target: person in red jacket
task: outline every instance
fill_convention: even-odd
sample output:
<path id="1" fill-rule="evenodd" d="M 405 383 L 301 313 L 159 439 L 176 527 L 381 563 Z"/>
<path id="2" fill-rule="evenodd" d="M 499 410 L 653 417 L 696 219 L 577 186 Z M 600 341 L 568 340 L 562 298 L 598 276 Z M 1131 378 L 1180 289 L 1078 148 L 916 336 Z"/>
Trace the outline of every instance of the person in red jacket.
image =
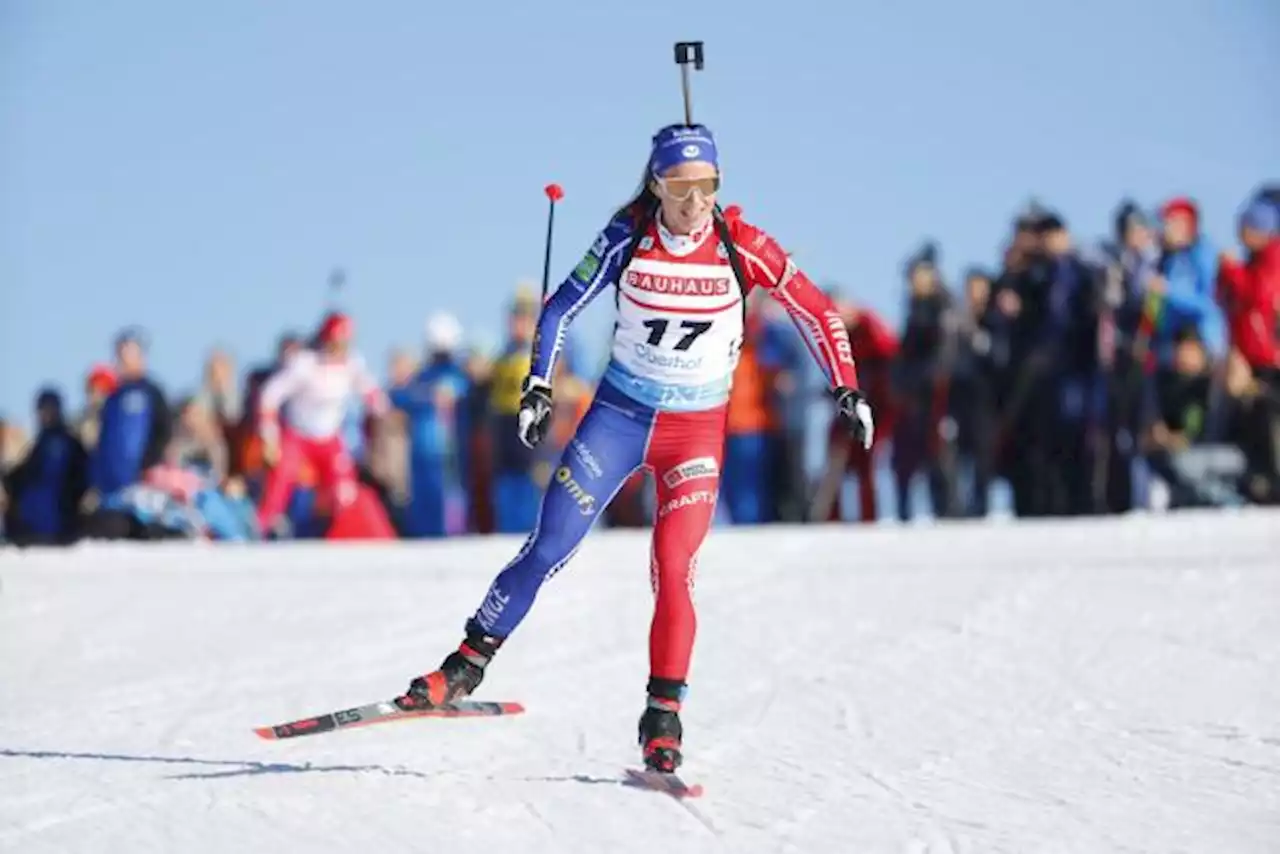
<path id="1" fill-rule="evenodd" d="M 1248 262 L 1242 262 L 1228 250 L 1219 256 L 1218 297 L 1229 321 L 1231 346 L 1240 352 L 1258 378 L 1274 385 L 1280 377 L 1280 250 L 1280 209 L 1263 201 L 1256 201 L 1245 210 L 1240 219 L 1240 238 L 1248 253 Z"/>
<path id="2" fill-rule="evenodd" d="M 865 449 L 853 443 L 837 417 L 829 426 L 827 468 L 815 495 L 810 517 L 816 520 L 836 522 L 843 519 L 842 494 L 845 477 L 852 472 L 858 479 L 860 520 L 865 523 L 874 523 L 878 517 L 878 504 L 875 477 L 875 460 L 877 452 L 893 433 L 895 418 L 892 402 L 891 366 L 899 351 L 898 337 L 885 321 L 868 308 L 842 301 L 839 305 L 840 314 L 848 332 L 861 386 L 871 399 L 879 401 L 878 429 L 870 449 Z"/>

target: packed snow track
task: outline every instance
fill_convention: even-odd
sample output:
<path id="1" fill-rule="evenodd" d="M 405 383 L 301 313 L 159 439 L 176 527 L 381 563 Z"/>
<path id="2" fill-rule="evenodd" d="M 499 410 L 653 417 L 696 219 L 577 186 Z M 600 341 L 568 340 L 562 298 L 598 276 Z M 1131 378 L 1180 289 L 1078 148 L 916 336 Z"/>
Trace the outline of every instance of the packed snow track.
<path id="1" fill-rule="evenodd" d="M 644 698 L 650 606 L 647 531 L 596 531 L 571 564 L 544 587 L 531 615 L 495 661 L 476 698 L 522 701 L 526 714 L 503 718 L 407 721 L 281 742 L 260 741 L 252 728 L 396 694 L 457 644 L 463 622 L 520 541 L 504 537 L 393 545 L 83 546 L 64 551 L 0 551 L 0 852 L 556 852 L 786 852 L 832 854 L 1199 852 L 1259 854 L 1280 851 L 1280 517 L 1260 511 L 1024 523 L 716 529 L 701 556 L 697 588 L 699 631 L 686 710 L 686 778 L 706 786 L 704 798 L 684 802 L 622 785 L 624 767 L 637 763 L 636 724 Z"/>

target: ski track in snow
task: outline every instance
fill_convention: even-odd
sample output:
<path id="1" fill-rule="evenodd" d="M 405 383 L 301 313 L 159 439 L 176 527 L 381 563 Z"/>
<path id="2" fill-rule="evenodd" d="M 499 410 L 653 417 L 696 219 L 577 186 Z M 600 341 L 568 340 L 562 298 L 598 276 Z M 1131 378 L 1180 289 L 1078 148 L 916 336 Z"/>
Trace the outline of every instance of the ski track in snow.
<path id="1" fill-rule="evenodd" d="M 517 852 L 845 852 L 899 854 L 1186 852 L 1280 852 L 1280 513 L 1254 512 L 925 526 L 716 529 L 703 552 L 696 591 L 700 626 L 686 711 L 686 779 L 706 785 L 704 798 L 684 803 L 622 785 L 622 767 L 637 764 L 636 723 L 643 704 L 650 608 L 647 531 L 596 531 L 571 564 L 545 587 L 527 621 L 499 655 L 477 697 L 523 701 L 528 713 L 513 718 L 408 721 L 286 742 L 262 742 L 252 727 L 392 696 L 451 649 L 493 575 L 520 546 L 511 536 L 389 545 L 85 545 L 66 551 L 0 552 L 0 852 L 512 851 Z"/>

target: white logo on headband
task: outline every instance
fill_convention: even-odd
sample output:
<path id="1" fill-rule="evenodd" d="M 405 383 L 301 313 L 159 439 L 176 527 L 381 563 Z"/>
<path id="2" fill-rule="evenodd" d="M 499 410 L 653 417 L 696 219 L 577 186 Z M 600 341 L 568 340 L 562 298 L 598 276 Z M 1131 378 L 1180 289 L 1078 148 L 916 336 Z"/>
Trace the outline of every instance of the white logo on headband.
<path id="1" fill-rule="evenodd" d="M 686 146 L 682 151 L 683 156 L 686 158 L 692 158 L 698 156 L 700 153 L 700 146 L 691 144 Z"/>

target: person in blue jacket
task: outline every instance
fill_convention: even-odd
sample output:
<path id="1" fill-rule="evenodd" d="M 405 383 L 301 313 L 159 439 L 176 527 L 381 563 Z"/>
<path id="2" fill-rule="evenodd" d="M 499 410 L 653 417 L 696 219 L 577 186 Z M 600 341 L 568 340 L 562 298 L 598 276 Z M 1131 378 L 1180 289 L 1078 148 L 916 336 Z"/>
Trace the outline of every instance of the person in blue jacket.
<path id="1" fill-rule="evenodd" d="M 98 443 L 91 458 L 90 487 L 101 500 L 139 480 L 145 470 L 160 461 L 172 433 L 172 419 L 169 407 L 161 388 L 147 376 L 144 344 L 138 332 L 126 331 L 116 339 L 119 384 L 105 402 L 101 411 Z"/>
<path id="2" fill-rule="evenodd" d="M 65 544 L 78 537 L 78 509 L 87 485 L 87 454 L 81 442 L 69 429 L 64 419 L 62 397 L 55 389 L 43 389 L 36 400 L 40 431 L 28 456 L 5 476 L 4 484 L 10 503 L 6 527 L 13 542 L 20 545 Z"/>
<path id="3" fill-rule="evenodd" d="M 448 533 L 448 511 L 451 502 L 460 506 L 468 475 L 466 448 L 469 432 L 464 403 L 471 382 L 456 357 L 462 336 L 461 326 L 452 315 L 441 313 L 430 318 L 427 325 L 428 358 L 426 364 L 412 380 L 389 393 L 392 405 L 407 415 L 408 425 L 410 498 L 405 516 L 405 535 L 410 538 L 441 537 Z"/>
<path id="4" fill-rule="evenodd" d="M 1227 350 L 1225 317 L 1216 300 L 1217 252 L 1203 233 L 1199 208 L 1191 199 L 1179 197 L 1169 201 L 1161 209 L 1164 228 L 1162 252 L 1157 263 L 1158 276 L 1153 285 L 1161 296 L 1161 307 L 1151 346 L 1161 366 L 1171 366 L 1175 345 L 1175 332 L 1189 325 L 1194 327 L 1214 360 L 1224 359 Z"/>

